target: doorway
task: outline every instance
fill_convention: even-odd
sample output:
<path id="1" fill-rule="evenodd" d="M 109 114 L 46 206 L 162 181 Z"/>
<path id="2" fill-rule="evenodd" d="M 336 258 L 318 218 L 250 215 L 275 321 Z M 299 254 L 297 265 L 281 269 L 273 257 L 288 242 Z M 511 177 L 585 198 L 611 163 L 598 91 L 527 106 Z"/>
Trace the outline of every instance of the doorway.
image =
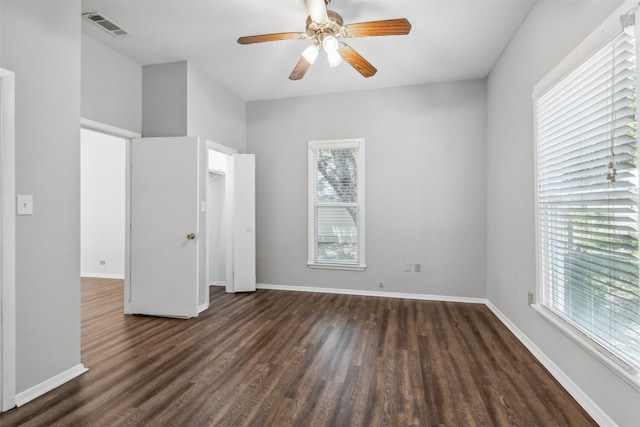
<path id="1" fill-rule="evenodd" d="M 129 230 L 126 226 L 126 222 L 130 217 L 130 193 L 129 189 L 130 161 L 130 154 L 131 140 L 134 138 L 140 138 L 141 134 L 102 123 L 87 119 L 81 118 L 81 131 L 91 131 L 105 137 L 109 136 L 117 138 L 124 142 L 124 174 L 125 190 L 124 201 L 125 209 L 124 216 L 125 220 L 124 231 L 124 279 L 125 289 L 128 289 L 129 275 L 129 253 L 130 239 Z M 94 258 L 89 257 L 87 262 L 97 261 L 99 267 L 102 260 L 106 261 L 104 265 L 105 269 L 101 273 L 98 269 L 99 274 L 110 274 L 105 270 L 108 264 L 108 260 L 100 257 Z M 81 273 L 90 274 L 90 271 L 81 270 Z"/>
<path id="2" fill-rule="evenodd" d="M 244 292 L 252 292 L 256 290 L 255 247 L 255 156 L 251 154 L 239 154 L 235 150 L 208 140 L 207 145 L 209 152 L 209 173 L 207 181 L 207 198 L 210 202 L 207 206 L 207 227 L 209 231 L 207 235 L 207 276 L 210 285 L 224 285 L 227 293 Z"/>
<path id="3" fill-rule="evenodd" d="M 208 281 L 209 285 L 222 286 L 226 286 L 226 274 L 227 232 L 225 224 L 225 207 L 226 155 L 210 150 L 209 153 L 209 164 L 207 188 L 207 225 L 208 261 Z M 212 169 L 212 158 L 224 167 Z M 221 158 L 224 163 L 220 163 Z"/>
<path id="4" fill-rule="evenodd" d="M 124 312 L 128 313 L 128 306 L 131 302 L 131 231 L 128 225 L 131 220 L 131 158 L 132 140 L 140 136 L 121 129 L 82 119 L 82 225 L 81 272 L 84 277 L 99 277 L 125 280 L 125 297 Z M 254 199 L 253 177 L 240 179 L 245 173 L 245 167 L 240 167 L 248 160 L 253 164 L 253 155 L 237 155 L 237 150 L 206 140 L 206 156 L 202 156 L 202 164 L 207 174 L 201 200 L 210 201 L 202 203 L 201 212 L 206 212 L 206 247 L 200 260 L 206 267 L 202 273 L 198 294 L 198 313 L 208 307 L 208 285 L 225 285 L 227 292 L 255 290 L 255 276 L 254 207 L 247 208 L 241 200 L 245 198 Z M 247 281 L 243 276 L 241 283 L 248 282 L 249 286 L 235 287 L 235 272 L 240 264 L 243 275 L 251 276 Z M 238 237 L 244 234 L 251 235 L 249 251 L 245 242 Z M 241 223 L 236 217 L 241 212 L 251 212 L 250 219 L 243 218 Z M 245 182 L 251 183 L 249 191 Z"/>
<path id="5" fill-rule="evenodd" d="M 232 262 L 233 236 L 231 227 L 232 221 L 232 192 L 229 185 L 230 183 L 229 168 L 232 163 L 233 156 L 237 154 L 237 150 L 211 141 L 207 141 L 208 163 L 207 191 L 207 283 L 211 286 L 224 286 L 228 292 L 233 290 L 233 266 Z"/>
<path id="6" fill-rule="evenodd" d="M 227 286 L 227 274 L 228 228 L 227 213 L 225 209 L 226 203 L 226 174 L 229 155 L 209 148 L 208 153 L 207 207 L 207 235 L 208 257 L 207 261 L 208 269 L 207 277 L 209 286 Z"/>
<path id="7" fill-rule="evenodd" d="M 125 279 L 126 182 L 126 138 L 82 128 L 81 133 L 81 277 Z"/>

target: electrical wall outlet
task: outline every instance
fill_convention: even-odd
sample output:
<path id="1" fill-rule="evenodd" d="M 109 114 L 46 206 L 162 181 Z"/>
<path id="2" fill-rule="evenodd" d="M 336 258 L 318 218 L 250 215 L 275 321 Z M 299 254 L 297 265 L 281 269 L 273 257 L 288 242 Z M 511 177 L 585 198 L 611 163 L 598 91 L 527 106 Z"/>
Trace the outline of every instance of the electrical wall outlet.
<path id="1" fill-rule="evenodd" d="M 106 265 L 106 260 L 100 260 L 99 263 L 101 265 Z"/>
<path id="2" fill-rule="evenodd" d="M 415 272 L 421 272 L 421 265 L 420 263 L 416 263 L 415 266 Z"/>

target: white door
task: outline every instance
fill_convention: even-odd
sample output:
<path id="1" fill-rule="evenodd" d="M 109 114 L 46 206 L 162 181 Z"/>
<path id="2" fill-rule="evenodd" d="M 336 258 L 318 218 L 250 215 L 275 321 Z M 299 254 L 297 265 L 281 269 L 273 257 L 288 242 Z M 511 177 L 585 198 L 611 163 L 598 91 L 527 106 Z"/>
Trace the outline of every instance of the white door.
<path id="1" fill-rule="evenodd" d="M 203 193 L 205 174 L 202 169 L 206 152 L 198 138 L 191 137 L 133 138 L 131 145 L 131 175 L 130 288 L 128 296 L 129 301 L 125 301 L 125 312 L 131 314 L 142 314 L 175 317 L 192 317 L 198 315 L 198 288 L 204 277 L 201 270 L 201 243 L 200 234 L 205 235 L 200 204 L 204 201 Z"/>
<path id="2" fill-rule="evenodd" d="M 227 292 L 247 292 L 256 290 L 256 266 L 255 231 L 255 155 L 249 154 L 235 154 L 230 156 L 227 174 L 226 203 L 229 208 L 228 213 L 230 220 L 229 229 L 231 230 L 229 242 L 227 264 Z"/>

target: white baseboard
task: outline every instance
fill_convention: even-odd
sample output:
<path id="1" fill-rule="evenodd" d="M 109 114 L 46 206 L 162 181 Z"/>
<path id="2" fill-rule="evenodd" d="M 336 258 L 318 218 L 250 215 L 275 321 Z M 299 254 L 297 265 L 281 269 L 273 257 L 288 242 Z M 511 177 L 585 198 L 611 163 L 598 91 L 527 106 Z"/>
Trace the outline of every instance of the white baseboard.
<path id="1" fill-rule="evenodd" d="M 212 281 L 214 282 L 210 282 L 209 286 L 218 286 L 225 287 L 227 283 L 226 281 Z"/>
<path id="2" fill-rule="evenodd" d="M 367 296 L 411 299 L 432 301 L 455 302 L 482 304 L 486 304 L 486 299 L 482 298 L 448 296 L 408 293 L 389 292 L 347 289 L 315 287 L 281 285 L 265 284 L 256 284 L 257 289 L 283 290 L 287 291 L 308 292 L 352 295 Z"/>
<path id="3" fill-rule="evenodd" d="M 52 390 L 88 371 L 88 369 L 83 364 L 79 364 L 53 377 L 16 395 L 15 402 L 18 407 L 23 405 Z"/>
<path id="4" fill-rule="evenodd" d="M 198 314 L 206 310 L 209 306 L 209 305 L 210 304 L 206 303 L 201 305 L 198 307 Z"/>
<path id="5" fill-rule="evenodd" d="M 530 339 L 491 302 L 487 300 L 487 306 L 498 318 L 518 339 L 551 374 L 600 426 L 605 427 L 614 427 L 618 425 L 578 386 L 567 375 Z"/>
<path id="6" fill-rule="evenodd" d="M 124 274 L 119 274 L 97 273 L 81 273 L 81 277 L 94 278 L 115 279 L 122 280 L 126 279 Z"/>

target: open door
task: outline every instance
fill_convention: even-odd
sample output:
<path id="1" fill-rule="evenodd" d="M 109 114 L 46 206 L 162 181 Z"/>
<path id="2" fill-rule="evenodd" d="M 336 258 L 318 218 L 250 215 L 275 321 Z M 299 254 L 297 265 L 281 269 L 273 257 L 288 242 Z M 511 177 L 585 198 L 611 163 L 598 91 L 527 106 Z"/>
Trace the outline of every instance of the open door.
<path id="1" fill-rule="evenodd" d="M 198 315 L 198 289 L 206 286 L 202 255 L 206 249 L 204 208 L 206 177 L 205 168 L 206 146 L 196 137 L 168 137 L 164 138 L 143 138 L 133 139 L 131 145 L 131 164 L 130 195 L 131 199 L 130 262 L 130 288 L 125 294 L 125 313 L 189 318 Z"/>
<path id="2" fill-rule="evenodd" d="M 256 261 L 255 238 L 255 154 L 235 154 L 229 157 L 226 184 L 226 213 L 229 220 L 228 228 L 231 232 L 228 242 L 227 259 L 227 292 L 250 292 L 256 290 Z"/>

